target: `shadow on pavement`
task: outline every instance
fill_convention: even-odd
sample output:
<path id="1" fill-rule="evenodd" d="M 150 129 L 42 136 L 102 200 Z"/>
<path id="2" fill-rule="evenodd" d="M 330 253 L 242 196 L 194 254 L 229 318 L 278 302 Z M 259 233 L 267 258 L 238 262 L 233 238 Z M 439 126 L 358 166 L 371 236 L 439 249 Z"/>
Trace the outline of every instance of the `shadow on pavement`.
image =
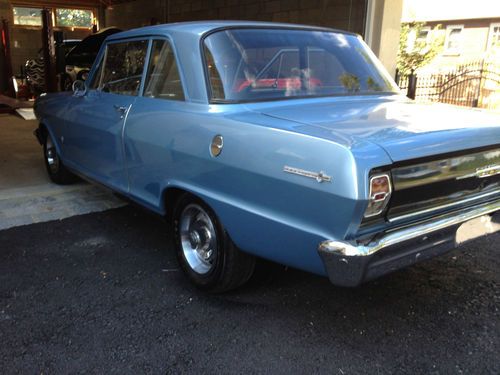
<path id="1" fill-rule="evenodd" d="M 263 261 L 259 262 L 256 274 L 245 287 L 224 295 L 207 295 L 193 288 L 178 269 L 164 223 L 156 218 L 131 207 L 0 231 L 0 367 L 9 372 L 62 372 L 177 373 L 181 372 L 236 373 L 258 372 L 275 373 L 422 373 L 445 372 L 496 373 L 500 371 L 497 355 L 500 349 L 498 248 L 499 234 L 484 238 L 447 255 L 393 274 L 354 289 L 336 288 L 324 278 Z"/>

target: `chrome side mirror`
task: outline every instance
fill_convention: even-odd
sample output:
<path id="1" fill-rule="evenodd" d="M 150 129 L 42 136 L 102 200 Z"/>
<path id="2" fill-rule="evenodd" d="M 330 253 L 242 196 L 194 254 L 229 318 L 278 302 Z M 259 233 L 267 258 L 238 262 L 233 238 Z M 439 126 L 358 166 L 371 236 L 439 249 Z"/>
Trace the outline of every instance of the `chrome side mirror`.
<path id="1" fill-rule="evenodd" d="M 75 80 L 72 85 L 73 95 L 78 97 L 83 96 L 86 94 L 87 90 L 87 86 L 86 86 L 84 81 L 80 80 Z"/>

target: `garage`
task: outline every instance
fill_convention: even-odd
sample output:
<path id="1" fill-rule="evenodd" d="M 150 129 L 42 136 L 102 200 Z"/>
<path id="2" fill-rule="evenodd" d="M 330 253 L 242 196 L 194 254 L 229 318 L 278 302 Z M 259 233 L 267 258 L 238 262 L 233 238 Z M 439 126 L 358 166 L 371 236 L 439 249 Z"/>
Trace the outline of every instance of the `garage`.
<path id="1" fill-rule="evenodd" d="M 69 1 L 1 0 L 0 87 L 0 367 L 7 373 L 398 373 L 443 372 L 498 373 L 499 324 L 497 303 L 499 296 L 498 256 L 500 149 L 498 115 L 447 108 L 431 109 L 405 99 L 393 82 L 402 0 L 73 0 Z M 463 250 L 448 253 L 459 242 Z"/>
<path id="2" fill-rule="evenodd" d="M 82 182 L 71 186 L 57 187 L 50 183 L 43 171 L 44 164 L 41 150 L 38 144 L 33 142 L 33 131 L 38 125 L 32 118 L 33 99 L 42 92 L 59 90 L 72 87 L 66 81 L 79 78 L 88 71 L 89 63 L 78 72 L 74 72 L 74 68 L 66 74 L 66 62 L 62 60 L 64 54 L 82 40 L 97 31 L 96 19 L 100 7 L 98 2 L 77 2 L 68 9 L 67 2 L 20 2 L 12 5 L 9 1 L 3 1 L 0 5 L 2 22 L 2 58 L 0 62 L 1 74 L 0 85 L 2 93 L 0 108 L 2 112 L 0 116 L 2 145 L 0 179 L 2 183 L 0 190 L 1 222 L 0 227 L 4 228 L 51 220 L 58 220 L 78 214 L 101 210 L 124 204 L 109 193 Z M 45 72 L 44 60 L 53 62 Z M 42 16 L 50 22 L 44 23 Z"/>

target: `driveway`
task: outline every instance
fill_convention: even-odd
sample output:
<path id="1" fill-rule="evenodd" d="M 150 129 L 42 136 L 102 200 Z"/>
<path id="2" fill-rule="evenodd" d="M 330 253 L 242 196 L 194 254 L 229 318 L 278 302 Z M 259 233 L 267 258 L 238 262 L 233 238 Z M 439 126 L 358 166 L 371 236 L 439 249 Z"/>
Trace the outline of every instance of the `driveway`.
<path id="1" fill-rule="evenodd" d="M 0 231 L 0 367 L 3 373 L 57 374 L 62 373 L 287 373 L 353 374 L 358 373 L 500 373 L 500 315 L 499 235 L 493 235 L 466 246 L 461 250 L 388 276 L 355 289 L 335 288 L 324 278 L 263 262 L 258 267 L 257 275 L 242 289 L 225 295 L 207 295 L 193 288 L 178 269 L 164 223 L 155 217 L 128 206 L 112 210 Z"/>

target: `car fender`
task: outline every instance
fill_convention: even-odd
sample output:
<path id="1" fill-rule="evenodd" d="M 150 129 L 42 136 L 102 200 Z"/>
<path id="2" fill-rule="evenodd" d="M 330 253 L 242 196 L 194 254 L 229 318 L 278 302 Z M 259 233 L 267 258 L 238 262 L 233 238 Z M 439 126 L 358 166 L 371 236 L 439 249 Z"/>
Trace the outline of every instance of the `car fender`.
<path id="1" fill-rule="evenodd" d="M 58 154 L 62 156 L 62 149 L 60 141 L 60 137 L 57 137 L 48 119 L 42 117 L 39 121 L 39 125 L 37 130 L 41 132 L 47 132 L 48 134 L 51 138 Z M 42 135 L 43 134 L 40 134 L 40 138 L 37 134 L 38 141 L 43 145 L 42 140 L 43 142 Z"/>

